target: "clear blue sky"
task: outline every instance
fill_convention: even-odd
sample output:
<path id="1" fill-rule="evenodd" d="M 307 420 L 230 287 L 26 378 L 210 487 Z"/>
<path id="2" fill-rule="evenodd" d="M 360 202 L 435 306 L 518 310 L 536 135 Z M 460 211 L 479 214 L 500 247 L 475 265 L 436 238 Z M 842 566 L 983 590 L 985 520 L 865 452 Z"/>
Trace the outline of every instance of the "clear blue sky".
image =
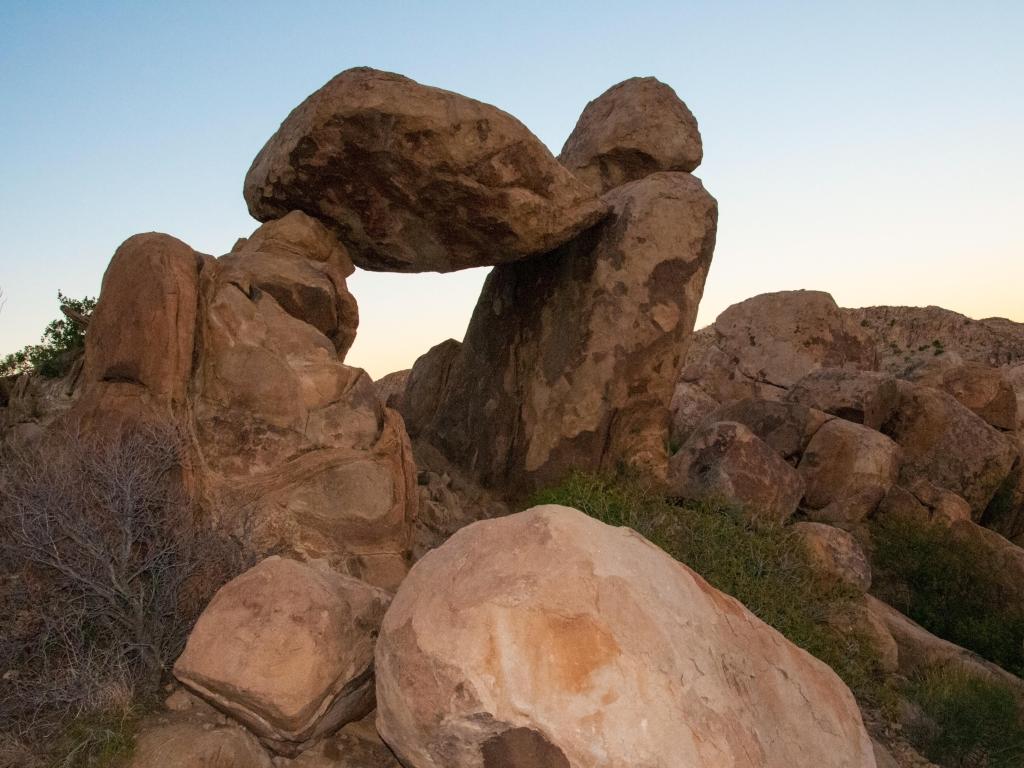
<path id="1" fill-rule="evenodd" d="M 201 251 L 219 255 L 254 228 L 240 192 L 251 159 L 292 107 L 336 73 L 357 64 L 391 70 L 492 103 L 518 116 L 556 153 L 586 102 L 614 83 L 632 75 L 654 75 L 674 86 L 701 122 L 706 160 L 697 173 L 720 202 L 719 244 L 698 322 L 709 323 L 726 305 L 764 291 L 792 288 L 829 289 L 844 306 L 884 303 L 939 304 L 978 317 L 998 314 L 1024 321 L 1024 2 L 958 2 L 432 2 L 0 2 L 0 146 L 4 151 L 0 203 L 0 284 L 8 298 L 0 319 L 0 353 L 37 340 L 43 324 L 56 314 L 55 293 L 94 294 L 116 245 L 137 231 L 170 232 Z M 448 336 L 461 336 L 484 275 L 478 270 L 442 276 L 356 274 L 351 283 L 364 320 L 349 360 L 376 375 L 410 364 L 418 353 Z"/>

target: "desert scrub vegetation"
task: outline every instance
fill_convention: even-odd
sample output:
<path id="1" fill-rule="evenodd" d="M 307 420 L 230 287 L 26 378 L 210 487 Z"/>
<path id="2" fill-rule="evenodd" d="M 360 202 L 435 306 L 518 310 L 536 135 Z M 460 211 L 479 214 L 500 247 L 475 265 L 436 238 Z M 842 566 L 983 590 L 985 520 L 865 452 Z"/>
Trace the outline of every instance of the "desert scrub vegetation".
<path id="1" fill-rule="evenodd" d="M 831 666 L 866 705 L 883 708 L 892 705 L 892 694 L 881 671 L 877 653 L 867 637 L 830 626 L 828 619 L 854 607 L 857 592 L 823 578 L 810 562 L 802 540 L 789 529 L 778 525 L 756 525 L 745 519 L 741 509 L 725 504 L 674 503 L 640 480 L 629 476 L 604 477 L 576 472 L 559 485 L 536 494 L 529 504 L 559 504 L 574 507 L 607 524 L 632 528 L 690 567 L 716 588 L 738 599 L 752 612 L 796 644 Z"/>
<path id="2" fill-rule="evenodd" d="M 872 527 L 874 581 L 872 592 L 936 635 L 971 650 L 1018 676 L 1024 675 L 1024 611 L 1001 580 L 1002 575 L 991 568 L 991 555 L 982 544 L 958 535 L 950 527 L 896 517 L 877 520 Z"/>
<path id="3" fill-rule="evenodd" d="M 922 715 L 910 730 L 910 737 L 930 760 L 949 768 L 1018 768 L 1024 764 L 1024 715 L 1015 693 L 1002 683 L 980 677 L 952 667 L 935 667 L 911 680 L 906 687 L 907 697 L 920 708 Z"/>
<path id="4" fill-rule="evenodd" d="M 131 748 L 134 723 L 152 704 L 195 619 L 215 589 L 245 568 L 245 546 L 237 539 L 199 523 L 183 481 L 184 443 L 177 431 L 169 426 L 144 426 L 116 432 L 83 434 L 69 430 L 24 449 L 6 448 L 0 458 L 0 765 L 80 767 L 112 765 Z"/>
<path id="5" fill-rule="evenodd" d="M 96 306 L 96 299 L 91 297 L 71 298 L 58 291 L 57 297 L 62 316 L 48 323 L 44 330 L 39 344 L 28 346 L 0 358 L 0 377 L 30 371 L 34 371 L 47 378 L 56 378 L 65 374 L 76 356 L 83 349 L 88 318 Z"/>

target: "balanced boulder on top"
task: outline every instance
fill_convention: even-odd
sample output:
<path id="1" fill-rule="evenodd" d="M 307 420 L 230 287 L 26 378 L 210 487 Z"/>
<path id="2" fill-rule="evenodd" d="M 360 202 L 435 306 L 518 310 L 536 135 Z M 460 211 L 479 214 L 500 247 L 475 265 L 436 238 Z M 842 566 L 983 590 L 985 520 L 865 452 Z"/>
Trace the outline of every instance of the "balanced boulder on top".
<path id="1" fill-rule="evenodd" d="M 446 271 L 503 263 L 550 251 L 601 219 L 608 210 L 587 187 L 562 166 L 521 122 L 495 107 L 452 92 L 425 86 L 403 76 L 366 68 L 343 71 L 292 111 L 254 160 L 245 180 L 244 193 L 251 215 L 264 222 L 298 209 L 318 218 L 338 233 L 357 266 L 372 270 L 406 272 Z"/>

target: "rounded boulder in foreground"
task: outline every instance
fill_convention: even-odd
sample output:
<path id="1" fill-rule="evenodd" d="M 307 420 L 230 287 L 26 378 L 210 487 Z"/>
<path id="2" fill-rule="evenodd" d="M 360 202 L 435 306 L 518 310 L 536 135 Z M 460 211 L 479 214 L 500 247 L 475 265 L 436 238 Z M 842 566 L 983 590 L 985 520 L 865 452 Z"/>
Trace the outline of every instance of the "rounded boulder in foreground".
<path id="1" fill-rule="evenodd" d="M 635 768 L 639 766 L 677 766 L 685 768 L 875 768 L 872 747 L 853 696 L 832 670 L 783 638 L 734 601 L 630 529 L 609 527 L 572 508 L 549 505 L 468 526 L 417 563 L 401 586 L 384 620 L 376 651 L 378 731 L 407 768 L 497 768 L 504 766 Z"/>

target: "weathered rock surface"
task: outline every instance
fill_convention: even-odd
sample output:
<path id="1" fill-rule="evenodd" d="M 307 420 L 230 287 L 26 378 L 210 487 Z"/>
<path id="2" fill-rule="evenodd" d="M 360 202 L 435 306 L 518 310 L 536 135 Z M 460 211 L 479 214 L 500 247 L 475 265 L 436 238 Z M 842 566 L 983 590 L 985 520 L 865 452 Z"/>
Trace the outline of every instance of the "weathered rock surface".
<path id="1" fill-rule="evenodd" d="M 87 335 L 81 398 L 72 411 L 88 424 L 108 424 L 119 421 L 166 417 L 185 404 L 196 334 L 200 263 L 201 257 L 187 245 L 169 235 L 149 233 L 132 236 L 118 248 L 105 272 L 101 289 L 101 299 L 91 316 Z"/>
<path id="2" fill-rule="evenodd" d="M 873 750 L 852 695 L 829 668 L 783 638 L 735 601 L 711 588 L 697 575 L 630 530 L 611 528 L 568 508 L 549 506 L 467 527 L 413 567 L 386 615 L 377 649 L 378 730 L 403 763 L 416 768 L 459 768 L 463 766 L 567 766 L 621 768 L 645 765 L 728 766 L 744 768 L 874 768 Z"/>
<path id="3" fill-rule="evenodd" d="M 714 422 L 698 429 L 670 460 L 668 483 L 670 494 L 693 500 L 720 501 L 740 505 L 751 518 L 779 523 L 784 522 L 795 512 L 804 493 L 804 482 L 799 473 L 746 427 L 736 422 Z"/>
<path id="4" fill-rule="evenodd" d="M 693 171 L 700 163 L 703 153 L 701 139 L 696 119 L 671 87 L 652 77 L 634 77 L 613 86 L 587 105 L 559 155 L 558 160 L 599 195 L 624 183 L 639 179 L 659 171 Z"/>
<path id="5" fill-rule="evenodd" d="M 895 379 L 889 375 L 868 371 L 857 371 L 829 368 L 822 368 L 809 373 L 797 381 L 788 392 L 787 399 L 804 405 L 877 430 L 889 419 L 899 403 L 900 398 Z"/>
<path id="6" fill-rule="evenodd" d="M 129 768 L 271 768 L 272 763 L 268 754 L 248 731 L 221 718 L 169 715 L 151 719 L 144 724 L 136 740 Z"/>
<path id="7" fill-rule="evenodd" d="M 901 477 L 905 485 L 921 477 L 960 496 L 970 504 L 975 520 L 979 519 L 996 492 L 1011 470 L 1015 457 L 1014 443 L 946 393 L 932 388 L 900 382 L 900 404 L 898 410 L 885 426 L 883 430 L 901 446 L 903 459 Z"/>
<path id="8" fill-rule="evenodd" d="M 826 423 L 815 433 L 801 459 L 797 469 L 805 482 L 804 505 L 813 520 L 821 522 L 844 523 L 858 523 L 868 517 L 896 481 L 900 470 L 900 451 L 896 443 L 884 435 L 862 425 L 837 418 Z"/>
<path id="9" fill-rule="evenodd" d="M 720 407 L 709 416 L 707 421 L 731 421 L 743 424 L 762 440 L 777 451 L 787 461 L 796 464 L 817 431 L 832 417 L 822 411 L 794 402 L 783 402 L 746 398 Z"/>
<path id="10" fill-rule="evenodd" d="M 624 461 L 663 477 L 667 466 L 668 408 L 712 256 L 717 218 L 716 203 L 696 178 L 684 173 L 659 173 L 612 190 L 604 198 L 614 210 L 611 219 L 565 247 L 542 258 L 500 266 L 487 279 L 462 346 L 448 370 L 447 384 L 429 424 L 410 417 L 413 430 L 485 484 L 525 492 L 560 478 L 571 467 L 602 470 Z M 417 392 L 415 366 L 406 395 L 412 403 L 430 400 Z"/>
<path id="11" fill-rule="evenodd" d="M 852 370 L 873 370 L 877 367 L 876 356 L 871 339 L 863 329 L 844 314 L 829 294 L 815 291 L 787 291 L 760 295 L 727 308 L 715 321 L 716 346 L 734 359 L 741 375 L 752 381 L 789 389 L 810 371 L 825 367 Z"/>
<path id="12" fill-rule="evenodd" d="M 266 559 L 220 589 L 199 618 L 173 671 L 182 683 L 247 726 L 276 751 L 294 754 L 317 738 L 367 714 L 373 707 L 373 649 L 377 631 L 390 600 L 386 593 L 360 581 L 312 565 L 274 556 Z"/>
<path id="13" fill-rule="evenodd" d="M 405 272 L 442 271 L 502 263 L 548 252 L 599 221 L 607 211 L 590 190 L 565 169 L 530 131 L 513 117 L 495 107 L 394 74 L 365 68 L 343 71 L 294 109 L 256 157 L 245 179 L 244 193 L 251 215 L 262 221 L 278 218 L 293 210 L 303 210 L 331 227 L 350 250 L 353 263 L 367 269 Z"/>
<path id="14" fill-rule="evenodd" d="M 404 395 L 407 383 L 411 373 L 410 369 L 392 372 L 374 382 L 374 389 L 381 404 L 401 412 L 403 408 Z"/>
<path id="15" fill-rule="evenodd" d="M 991 425 L 1002 430 L 1016 430 L 1018 425 L 1017 397 L 1010 380 L 1004 370 L 977 363 L 963 363 L 912 377 L 915 383 L 944 390 Z"/>
<path id="16" fill-rule="evenodd" d="M 800 522 L 793 525 L 793 531 L 800 536 L 812 561 L 821 572 L 836 581 L 866 592 L 871 586 L 871 568 L 866 555 L 860 545 L 852 534 L 833 526 L 812 522 Z"/>
<path id="17" fill-rule="evenodd" d="M 423 430 L 428 430 L 436 418 L 442 398 L 450 385 L 449 380 L 452 368 L 459 356 L 462 344 L 454 339 L 448 339 L 432 347 L 415 361 L 406 384 L 405 395 L 400 409 L 411 437 L 416 438 Z"/>
<path id="18" fill-rule="evenodd" d="M 379 737 L 374 724 L 375 714 L 371 713 L 365 719 L 348 724 L 336 733 L 321 740 L 317 745 L 303 753 L 293 760 L 282 758 L 275 758 L 275 768 L 402 768 L 392 753 Z"/>
<path id="19" fill-rule="evenodd" d="M 263 551 L 285 550 L 310 558 L 327 557 L 339 568 L 382 587 L 394 588 L 404 575 L 416 502 L 415 471 L 407 435 L 399 415 L 381 405 L 365 372 L 340 363 L 339 345 L 316 324 L 327 316 L 320 310 L 345 303 L 330 300 L 331 287 L 340 294 L 344 286 L 319 279 L 332 272 L 337 275 L 352 267 L 334 262 L 341 252 L 321 245 L 307 260 L 304 276 L 317 279 L 285 292 L 297 300 L 282 305 L 271 291 L 258 288 L 263 275 L 290 275 L 309 238 L 323 244 L 327 232 L 311 218 L 298 213 L 287 230 L 277 222 L 265 225 L 226 258 L 205 263 L 201 283 L 201 339 L 192 386 L 192 412 L 197 445 L 202 459 L 204 493 L 224 522 L 245 524 Z"/>
<path id="20" fill-rule="evenodd" d="M 879 505 L 876 513 L 878 517 L 900 517 L 922 523 L 934 522 L 947 525 L 959 521 L 970 521 L 972 517 L 971 507 L 963 498 L 945 489 L 939 487 L 921 478 L 917 478 L 909 482 L 907 486 L 893 485 Z"/>
<path id="21" fill-rule="evenodd" d="M 669 432 L 671 444 L 678 446 L 685 442 L 695 429 L 702 425 L 719 406 L 718 401 L 708 395 L 696 385 L 685 381 L 679 381 L 675 387 L 669 407 L 671 417 Z M 731 420 L 727 418 L 715 420 Z"/>

